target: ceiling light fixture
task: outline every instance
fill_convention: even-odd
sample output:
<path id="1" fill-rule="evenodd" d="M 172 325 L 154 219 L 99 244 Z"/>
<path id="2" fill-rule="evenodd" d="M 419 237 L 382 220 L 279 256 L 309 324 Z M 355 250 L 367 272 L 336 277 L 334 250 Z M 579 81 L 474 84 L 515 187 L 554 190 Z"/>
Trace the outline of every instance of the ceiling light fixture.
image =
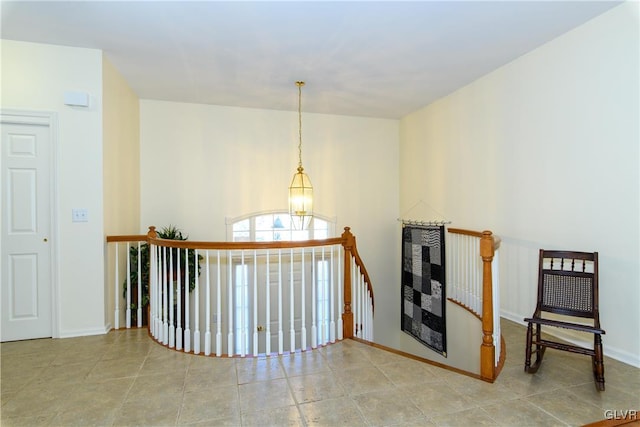
<path id="1" fill-rule="evenodd" d="M 297 170 L 293 177 L 289 190 L 289 211 L 292 221 L 293 228 L 297 230 L 303 230 L 309 226 L 313 213 L 313 190 L 311 182 L 308 176 L 304 172 L 302 164 L 302 129 L 301 106 L 301 88 L 306 84 L 300 80 L 295 83 L 298 88 L 298 113 L 299 131 L 298 154 L 299 160 Z"/>

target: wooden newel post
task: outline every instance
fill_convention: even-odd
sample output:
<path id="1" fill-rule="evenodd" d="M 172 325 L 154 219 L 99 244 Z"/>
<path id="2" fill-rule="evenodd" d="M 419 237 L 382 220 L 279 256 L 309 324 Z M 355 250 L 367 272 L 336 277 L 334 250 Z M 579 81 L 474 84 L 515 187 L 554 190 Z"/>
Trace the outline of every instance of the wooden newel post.
<path id="1" fill-rule="evenodd" d="M 353 338 L 353 313 L 351 310 L 351 266 L 352 250 L 354 246 L 354 242 L 355 238 L 350 231 L 350 227 L 345 227 L 344 230 L 345 230 L 341 236 L 343 240 L 342 243 L 344 250 L 344 307 L 342 315 L 343 325 L 343 338 Z"/>
<path id="2" fill-rule="evenodd" d="M 495 347 L 493 343 L 493 310 L 492 287 L 492 270 L 491 266 L 494 256 L 494 240 L 491 231 L 483 231 L 480 243 L 480 253 L 483 263 L 483 278 L 482 301 L 482 323 L 483 337 L 481 347 L 481 368 L 480 373 L 482 378 L 493 382 L 495 374 Z"/>

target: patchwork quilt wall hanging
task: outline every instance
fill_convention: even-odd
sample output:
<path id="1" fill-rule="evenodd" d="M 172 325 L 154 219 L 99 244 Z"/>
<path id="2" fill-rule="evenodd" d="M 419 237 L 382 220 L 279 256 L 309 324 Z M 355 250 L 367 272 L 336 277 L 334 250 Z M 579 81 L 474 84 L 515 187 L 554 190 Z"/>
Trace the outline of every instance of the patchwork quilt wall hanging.
<path id="1" fill-rule="evenodd" d="M 402 232 L 402 262 L 401 329 L 428 347 L 446 357 L 446 333 L 445 310 L 446 301 L 445 288 L 445 255 L 444 226 L 422 226 L 404 225 Z"/>

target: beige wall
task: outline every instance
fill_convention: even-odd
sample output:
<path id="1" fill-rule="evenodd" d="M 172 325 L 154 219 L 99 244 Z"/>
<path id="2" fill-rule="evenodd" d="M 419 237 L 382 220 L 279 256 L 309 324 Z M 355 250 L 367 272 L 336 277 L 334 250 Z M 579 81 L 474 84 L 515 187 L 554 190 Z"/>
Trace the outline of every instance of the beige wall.
<path id="1" fill-rule="evenodd" d="M 441 214 L 455 227 L 492 230 L 502 237 L 501 260 L 501 314 L 518 322 L 532 314 L 535 304 L 537 254 L 538 248 L 598 251 L 600 255 L 601 324 L 607 332 L 604 341 L 606 354 L 640 367 L 640 342 L 637 330 L 640 323 L 640 242 L 639 85 L 638 3 L 625 3 L 493 72 L 450 95 L 401 120 L 400 212 L 404 212 L 419 203 L 410 216 L 427 218 Z M 522 349 L 514 349 L 509 354 L 520 355 Z"/>
<path id="2" fill-rule="evenodd" d="M 297 166 L 298 121 L 296 112 L 288 112 L 141 100 L 141 228 L 151 224 L 161 227 L 170 224 L 177 225 L 194 240 L 225 241 L 225 219 L 253 212 L 281 209 L 287 210 L 288 187 Z M 399 172 L 398 149 L 399 121 L 303 113 L 303 165 L 314 186 L 314 208 L 317 213 L 336 218 L 338 232 L 349 225 L 358 240 L 358 246 L 376 288 L 376 338 L 393 335 L 399 324 L 399 317 L 389 317 L 398 302 L 397 284 L 399 272 L 395 261 L 398 208 L 398 186 Z"/>
<path id="3" fill-rule="evenodd" d="M 103 146 L 104 188 L 104 235 L 144 234 L 144 230 L 140 228 L 140 186 L 139 101 L 137 95 L 103 54 Z M 106 309 L 105 314 L 105 325 L 114 326 L 114 278 L 107 275 L 105 290 Z M 111 263 L 107 269 L 107 274 L 115 270 Z M 111 254 L 107 259 L 112 263 L 115 257 Z M 122 252 L 121 259 L 127 259 Z M 123 264 L 120 271 L 125 271 Z"/>
<path id="4" fill-rule="evenodd" d="M 54 335 L 60 337 L 105 333 L 104 316 L 103 202 L 102 93 L 102 54 L 99 50 L 73 48 L 2 40 L 1 108 L 7 109 L 54 112 L 58 123 L 57 145 L 54 152 L 57 166 L 54 226 L 57 238 L 51 242 L 57 249 L 57 274 L 54 278 L 57 317 L 54 321 Z M 89 108 L 65 106 L 63 102 L 65 91 L 78 91 L 90 94 Z M 71 223 L 72 208 L 87 208 L 90 221 L 84 223 Z"/>

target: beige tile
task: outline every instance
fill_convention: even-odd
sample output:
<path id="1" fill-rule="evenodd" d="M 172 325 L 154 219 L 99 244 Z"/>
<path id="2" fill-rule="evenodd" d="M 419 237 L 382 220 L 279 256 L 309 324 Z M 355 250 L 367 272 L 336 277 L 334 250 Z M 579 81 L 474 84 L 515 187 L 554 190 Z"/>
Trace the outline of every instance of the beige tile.
<path id="1" fill-rule="evenodd" d="M 347 393 L 331 371 L 293 377 L 288 380 L 295 399 L 297 403 L 304 403 L 343 396 Z"/>
<path id="2" fill-rule="evenodd" d="M 280 361 L 287 376 L 291 377 L 299 375 L 304 375 L 321 372 L 329 372 L 329 367 L 320 351 L 316 350 L 308 350 L 310 351 L 300 352 L 284 355 L 280 357 Z"/>
<path id="3" fill-rule="evenodd" d="M 438 426 L 465 427 L 470 426 L 499 426 L 500 424 L 495 420 L 489 416 L 486 412 L 479 408 L 475 408 L 455 413 L 438 415 L 435 416 L 429 420 Z"/>
<path id="4" fill-rule="evenodd" d="M 367 421 L 370 425 L 388 425 L 400 423 L 405 423 L 424 418 L 425 414 L 403 394 L 399 393 L 399 390 L 391 389 L 387 389 L 383 391 L 362 394 L 352 397 Z"/>
<path id="5" fill-rule="evenodd" d="M 376 366 L 366 366 L 360 368 L 346 369 L 335 372 L 336 376 L 341 384 L 349 395 L 355 395 L 383 389 L 395 386 L 393 384 Z"/>
<path id="6" fill-rule="evenodd" d="M 448 377 L 446 381 L 454 390 L 472 401 L 478 406 L 482 406 L 503 401 L 507 401 L 512 400 L 518 397 L 518 393 L 515 393 L 501 382 L 491 383 L 459 375 L 456 377 Z"/>
<path id="7" fill-rule="evenodd" d="M 580 399 L 576 395 L 565 389 L 560 389 L 547 393 L 543 393 L 527 397 L 527 401 L 533 404 L 569 425 L 581 425 L 600 420 L 605 418 L 604 411 L 597 406 Z"/>
<path id="8" fill-rule="evenodd" d="M 2 419 L 18 417 L 38 417 L 47 416 L 53 413 L 56 413 L 66 397 L 72 388 L 68 386 L 56 386 L 49 389 L 34 387 L 27 387 L 20 391 L 2 406 L 2 411 L 1 415 Z"/>
<path id="9" fill-rule="evenodd" d="M 101 360 L 105 361 L 106 360 L 127 358 L 136 357 L 146 357 L 150 351 L 152 345 L 155 345 L 147 338 L 148 342 L 130 341 L 118 341 L 109 347 L 109 349 L 102 354 Z"/>
<path id="10" fill-rule="evenodd" d="M 63 352 L 73 344 L 67 339 L 35 339 L 33 340 L 29 340 L 6 342 L 0 344 L 0 353 L 3 357 L 12 354 L 25 354 L 34 353 L 38 354 L 47 353 L 54 353 Z"/>
<path id="11" fill-rule="evenodd" d="M 192 355 L 179 352 L 167 348 L 159 347 L 157 348 L 152 348 L 146 357 L 139 372 L 139 375 L 155 375 L 170 372 L 174 375 L 185 375 L 189 365 L 190 357 L 196 357 Z"/>
<path id="12" fill-rule="evenodd" d="M 416 385 L 437 381 L 438 379 L 432 372 L 431 367 L 426 363 L 404 358 L 403 359 L 390 363 L 386 363 L 377 365 L 378 369 L 389 378 L 390 381 L 397 386 Z"/>
<path id="13" fill-rule="evenodd" d="M 99 407 L 91 407 L 89 408 L 76 408 L 60 411 L 53 419 L 50 425 L 55 426 L 61 426 L 70 427 L 75 426 L 79 427 L 100 426 L 111 426 L 113 423 L 118 409 Z"/>
<path id="14" fill-rule="evenodd" d="M 523 399 L 514 400 L 486 406 L 482 408 L 491 418 L 497 421 L 499 425 L 507 427 L 514 426 L 519 426 L 523 427 L 532 426 L 565 426 L 566 424 L 534 405 L 529 403 Z"/>
<path id="15" fill-rule="evenodd" d="M 227 358 L 200 357 L 193 357 L 186 373 L 185 386 L 186 391 L 193 391 L 198 389 L 233 385 L 237 385 L 238 381 L 234 359 Z"/>
<path id="16" fill-rule="evenodd" d="M 238 384 L 244 384 L 252 382 L 261 381 L 284 378 L 285 374 L 278 357 L 268 356 L 270 357 L 246 358 L 235 358 L 236 366 L 236 370 L 238 378 Z"/>
<path id="17" fill-rule="evenodd" d="M 85 381 L 87 377 L 97 362 L 90 360 L 84 362 L 66 365 L 52 365 L 46 368 L 35 378 L 29 384 L 30 387 L 49 387 L 53 388 L 60 385 L 74 384 Z"/>
<path id="18" fill-rule="evenodd" d="M 152 398 L 134 399 L 130 399 L 125 402 L 119 410 L 114 420 L 113 426 L 152 426 L 175 425 L 182 405 L 181 396 L 176 397 L 168 395 L 164 396 L 157 395 Z"/>
<path id="19" fill-rule="evenodd" d="M 40 416 L 22 417 L 18 417 L 2 418 L 1 426 L 5 427 L 32 427 L 51 426 L 53 420 L 56 415 L 55 413 Z"/>
<path id="20" fill-rule="evenodd" d="M 243 427 L 254 427 L 277 426 L 299 426 L 303 425 L 303 419 L 297 407 L 295 405 L 278 408 L 268 409 L 255 412 L 243 413 L 241 417 Z"/>
<path id="21" fill-rule="evenodd" d="M 238 388 L 235 386 L 227 386 L 214 389 L 207 392 L 186 392 L 185 391 L 178 421 L 179 424 L 189 424 L 202 421 L 232 418 L 239 419 L 240 415 L 240 405 L 238 397 Z"/>
<path id="22" fill-rule="evenodd" d="M 145 359 L 144 357 L 128 357 L 128 358 L 101 360 L 95 364 L 95 365 L 87 376 L 87 379 L 92 380 L 98 380 L 122 378 L 133 377 L 137 376 Z"/>
<path id="23" fill-rule="evenodd" d="M 66 351 L 57 354 L 56 358 L 52 361 L 52 365 L 58 366 L 83 363 L 91 363 L 95 364 L 102 356 L 106 350 L 96 349 L 91 347 L 87 347 L 75 345 L 71 347 Z"/>
<path id="24" fill-rule="evenodd" d="M 99 382 L 86 382 L 80 383 L 68 388 L 60 404 L 57 409 L 63 412 L 99 410 L 102 411 L 114 409 L 118 409 L 123 403 L 134 380 L 133 378 L 126 378 Z"/>
<path id="25" fill-rule="evenodd" d="M 363 367 L 367 367 L 371 366 L 371 362 L 364 352 L 356 347 L 362 344 L 356 343 L 348 343 L 342 340 L 342 342 L 325 347 L 321 350 L 330 368 L 336 371 L 352 368 Z"/>
<path id="26" fill-rule="evenodd" d="M 30 370 L 20 370 L 22 369 L 7 371 L 3 370 L 1 374 L 0 389 L 4 400 L 5 393 L 14 393 L 22 389 L 26 386 L 32 383 L 35 379 L 40 377 L 47 367 L 43 367 L 39 368 L 34 368 Z"/>
<path id="27" fill-rule="evenodd" d="M 241 412 L 243 413 L 288 406 L 295 405 L 295 402 L 291 393 L 286 379 L 276 379 L 272 380 L 242 384 L 238 386 Z"/>
<path id="28" fill-rule="evenodd" d="M 168 349 L 149 338 L 146 330 L 120 330 L 101 336 L 53 340 L 49 339 L 0 344 L 2 425 L 127 425 L 146 426 L 169 425 L 239 426 L 243 422 L 250 425 L 369 425 L 410 426 L 455 425 L 580 425 L 605 418 L 604 409 L 639 408 L 640 369 L 609 358 L 605 360 L 606 392 L 596 392 L 588 357 L 557 351 L 547 352 L 542 368 L 537 375 L 524 374 L 524 326 L 504 320 L 503 332 L 507 341 L 507 362 L 495 385 L 412 360 L 351 340 L 346 340 L 310 351 L 271 357 L 221 358 L 198 356 Z M 412 404 L 422 415 L 413 418 Z"/>
<path id="29" fill-rule="evenodd" d="M 367 424 L 354 401 L 349 398 L 339 398 L 335 399 L 328 399 L 320 401 L 302 404 L 299 406 L 307 426 L 349 426 L 353 427 L 360 426 L 366 426 Z"/>
<path id="30" fill-rule="evenodd" d="M 562 384 L 556 381 L 552 378 L 529 374 L 524 371 L 523 365 L 514 365 L 505 367 L 496 381 L 496 384 L 501 384 L 505 386 L 518 396 L 526 396 L 554 390 L 562 387 Z"/>
<path id="31" fill-rule="evenodd" d="M 459 412 L 468 409 L 477 407 L 476 403 L 471 399 L 457 392 L 445 382 L 434 382 L 425 387 L 420 388 L 410 387 L 404 387 L 400 389 L 400 394 L 407 397 L 413 403 L 427 416 L 431 416 Z"/>
<path id="32" fill-rule="evenodd" d="M 175 375 L 158 374 L 154 375 L 137 376 L 134 380 L 133 384 L 128 394 L 127 398 L 132 400 L 145 399 L 152 399 L 158 396 L 170 395 L 174 396 L 178 396 L 181 401 L 182 395 L 185 388 L 185 376 Z"/>
<path id="33" fill-rule="evenodd" d="M 604 410 L 609 409 L 640 409 L 640 390 L 624 390 L 611 385 L 606 385 L 605 391 L 598 391 L 593 383 L 570 387 L 567 390 L 575 395 L 581 400 L 596 406 Z"/>

